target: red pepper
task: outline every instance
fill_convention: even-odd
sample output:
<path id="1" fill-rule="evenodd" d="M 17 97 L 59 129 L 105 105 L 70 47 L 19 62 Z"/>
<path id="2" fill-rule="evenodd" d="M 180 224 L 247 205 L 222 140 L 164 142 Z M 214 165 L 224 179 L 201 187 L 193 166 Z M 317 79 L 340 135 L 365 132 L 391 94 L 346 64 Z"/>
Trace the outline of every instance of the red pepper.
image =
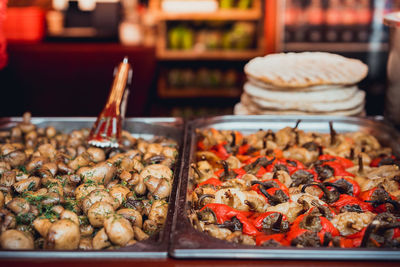
<path id="1" fill-rule="evenodd" d="M 266 190 L 269 194 L 274 195 L 277 190 L 282 190 L 289 198 L 290 199 L 289 195 L 289 191 L 287 187 L 277 179 L 274 179 L 270 180 L 265 180 L 261 181 L 262 183 L 272 181 L 279 187 L 276 187 L 270 188 Z M 261 185 L 257 184 L 255 184 L 251 186 L 251 190 L 253 190 L 257 192 L 259 194 L 265 197 L 258 187 Z"/>
<path id="2" fill-rule="evenodd" d="M 221 159 L 224 160 L 226 160 L 230 155 L 226 150 L 224 146 L 226 143 L 227 142 L 223 142 L 214 146 L 210 149 L 210 152 L 212 152 Z"/>
<path id="3" fill-rule="evenodd" d="M 232 219 L 232 217 L 236 217 L 242 224 L 243 229 L 243 233 L 251 236 L 255 236 L 259 234 L 259 231 L 252 225 L 250 220 L 247 217 L 251 216 L 251 212 L 245 212 L 234 209 L 231 207 L 224 204 L 212 203 L 210 203 L 203 207 L 200 211 L 202 211 L 207 208 L 211 209 L 214 213 L 216 216 L 218 224 L 222 224 L 226 221 L 228 221 Z"/>
<path id="4" fill-rule="evenodd" d="M 214 172 L 214 174 L 215 176 L 220 177 L 221 177 L 224 172 L 224 169 L 220 169 Z"/>
<path id="5" fill-rule="evenodd" d="M 247 173 L 244 169 L 240 168 L 236 168 L 238 169 L 233 169 L 233 171 L 237 174 L 236 178 L 240 178 L 238 179 L 242 178 L 243 175 L 247 174 Z"/>
<path id="6" fill-rule="evenodd" d="M 346 183 L 351 184 L 352 188 L 351 192 L 345 193 L 356 197 L 360 194 L 361 190 L 360 186 L 359 185 L 354 179 L 345 177 L 340 177 L 342 178 L 335 178 L 331 180 L 327 180 L 327 182 L 334 184 Z"/>
<path id="7" fill-rule="evenodd" d="M 271 164 L 267 166 L 266 171 L 269 172 L 273 172 L 275 165 L 277 165 L 277 164 L 286 166 L 288 170 L 290 175 L 291 175 L 296 171 L 300 169 L 305 169 L 305 168 L 304 164 L 297 160 L 294 160 L 282 158 L 283 159 L 278 159 L 276 160 Z"/>
<path id="8" fill-rule="evenodd" d="M 324 242 L 324 237 L 325 233 L 330 233 L 332 237 L 339 236 L 340 234 L 339 230 L 335 228 L 335 226 L 326 218 L 321 216 L 320 218 L 321 222 L 322 229 L 321 230 L 318 234 L 319 238 L 320 236 L 321 244 Z"/>
<path id="9" fill-rule="evenodd" d="M 319 156 L 318 160 L 332 160 L 332 162 L 336 162 L 343 166 L 346 169 L 354 166 L 354 163 L 350 160 L 342 157 L 325 154 L 326 155 L 323 155 Z"/>
<path id="10" fill-rule="evenodd" d="M 330 205 L 330 206 L 334 208 L 338 211 L 339 213 L 341 208 L 347 205 L 349 206 L 353 206 L 357 205 L 361 208 L 363 212 L 370 211 L 372 212 L 373 210 L 372 205 L 368 203 L 362 201 L 355 197 L 345 194 L 341 194 L 338 200 Z"/>
<path id="11" fill-rule="evenodd" d="M 267 173 L 266 169 L 264 167 L 260 167 L 255 176 L 259 178 L 260 178 L 266 173 Z"/>
<path id="12" fill-rule="evenodd" d="M 309 214 L 304 214 L 299 216 L 298 216 L 293 223 L 290 230 L 287 235 L 287 241 L 290 243 L 296 238 L 307 232 L 312 232 L 309 230 L 301 228 L 301 223 L 305 218 Z M 330 233 L 332 237 L 339 236 L 339 232 L 334 226 L 327 218 L 320 216 L 319 218 L 321 223 L 322 229 L 317 233 L 320 239 L 321 245 L 324 241 L 324 237 L 325 233 Z"/>
<path id="13" fill-rule="evenodd" d="M 385 156 L 386 157 L 379 157 L 372 160 L 370 164 L 371 167 L 379 167 L 380 164 L 383 159 L 387 158 L 389 158 Z M 392 156 L 389 157 L 390 158 L 394 160 L 396 160 L 396 157 L 392 155 Z"/>
<path id="14" fill-rule="evenodd" d="M 324 166 L 329 165 L 334 171 L 334 176 L 349 176 L 354 177 L 355 175 L 346 171 L 344 167 L 339 163 L 334 161 L 330 162 L 325 162 L 321 165 Z"/>
<path id="15" fill-rule="evenodd" d="M 207 149 L 203 141 L 199 141 L 197 144 L 197 148 L 199 151 L 203 151 L 207 150 Z"/>
<path id="16" fill-rule="evenodd" d="M 262 234 L 256 236 L 256 244 L 257 246 L 261 246 L 264 243 L 270 240 L 273 240 L 279 243 L 283 246 L 287 246 L 291 245 L 285 240 L 285 235 L 283 234 L 278 234 L 268 235 Z"/>
<path id="17" fill-rule="evenodd" d="M 365 202 L 368 202 L 373 201 L 373 194 L 374 194 L 376 190 L 385 190 L 377 187 L 376 187 L 369 190 L 365 191 L 360 194 L 359 199 Z M 373 209 L 375 213 L 379 213 L 386 212 L 386 205 L 384 204 L 382 204 L 376 207 L 373 207 L 372 204 L 370 204 Z M 388 193 L 389 198 L 393 199 L 391 200 L 396 200 L 396 197 Z"/>
<path id="18" fill-rule="evenodd" d="M 242 155 L 246 155 L 250 147 L 250 145 L 249 144 L 245 144 L 241 146 L 240 146 L 238 150 L 238 153 L 236 154 Z"/>
<path id="19" fill-rule="evenodd" d="M 352 248 L 359 247 L 361 245 L 362 237 L 360 238 L 354 238 L 340 237 L 340 248 Z"/>
<path id="20" fill-rule="evenodd" d="M 204 185 L 213 185 L 215 187 L 221 186 L 223 182 L 218 179 L 214 178 L 210 178 L 205 181 L 197 185 L 199 186 L 196 187 L 200 187 Z"/>
<path id="21" fill-rule="evenodd" d="M 363 237 L 367 228 L 368 227 L 365 227 L 361 230 L 351 235 L 349 235 L 345 237 L 341 237 L 340 240 L 340 246 L 343 248 L 349 248 L 360 247 Z"/>

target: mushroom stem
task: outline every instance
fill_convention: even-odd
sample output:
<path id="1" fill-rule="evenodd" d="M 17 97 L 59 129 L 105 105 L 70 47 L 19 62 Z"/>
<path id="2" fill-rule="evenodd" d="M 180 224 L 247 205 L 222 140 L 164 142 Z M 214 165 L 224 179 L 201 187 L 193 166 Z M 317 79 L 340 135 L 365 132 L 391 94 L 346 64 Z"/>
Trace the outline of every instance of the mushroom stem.
<path id="1" fill-rule="evenodd" d="M 267 198 L 271 205 L 277 203 L 281 203 L 281 201 L 276 197 L 268 193 L 264 187 L 263 184 L 260 184 L 259 188 L 262 194 Z"/>
<path id="2" fill-rule="evenodd" d="M 322 146 L 318 146 L 318 154 L 319 156 L 323 155 L 323 147 Z"/>
<path id="3" fill-rule="evenodd" d="M 265 135 L 262 140 L 263 142 L 263 149 L 267 149 L 267 138 Z"/>
<path id="4" fill-rule="evenodd" d="M 301 205 L 302 205 L 302 210 L 299 211 L 297 215 L 298 216 L 302 215 L 303 214 L 308 211 L 310 207 L 309 206 L 308 202 L 302 199 L 298 199 L 297 203 Z"/>
<path id="5" fill-rule="evenodd" d="M 297 119 L 294 129 L 293 127 L 293 131 L 296 131 L 299 125 L 302 120 L 300 118 L 298 121 Z"/>
<path id="6" fill-rule="evenodd" d="M 351 148 L 350 151 L 349 159 L 352 160 L 353 160 L 355 155 L 354 154 L 354 148 Z"/>
<path id="7" fill-rule="evenodd" d="M 236 136 L 234 132 L 231 132 L 232 140 L 231 144 L 229 145 L 232 147 L 236 146 Z"/>
<path id="8" fill-rule="evenodd" d="M 330 191 L 326 186 L 320 183 L 310 183 L 303 185 L 303 186 L 301 190 L 302 193 L 305 193 L 305 189 L 308 187 L 313 186 L 318 186 L 323 192 L 324 193 L 323 196 L 326 200 L 327 203 L 332 203 L 338 200 L 340 193 L 337 191 L 336 186 L 332 186 L 334 189 L 334 191 Z M 336 194 L 334 193 L 335 191 L 339 194 Z"/>
<path id="9" fill-rule="evenodd" d="M 227 162 L 223 160 L 222 159 L 221 163 L 223 166 L 224 172 L 222 176 L 221 177 L 221 178 L 225 178 L 226 177 L 229 175 L 229 167 Z"/>
<path id="10" fill-rule="evenodd" d="M 330 141 L 330 145 L 334 145 L 336 142 L 336 138 L 337 134 L 333 127 L 333 122 L 331 121 L 329 122 L 330 134 L 331 139 Z"/>
<path id="11" fill-rule="evenodd" d="M 275 223 L 273 223 L 271 230 L 275 232 L 280 232 L 281 228 L 281 227 L 283 216 L 280 212 L 278 216 L 278 217 Z"/>
<path id="12" fill-rule="evenodd" d="M 275 142 L 276 141 L 276 137 L 274 132 L 272 130 L 268 130 L 264 137 L 266 139 L 270 136 L 272 136 L 272 140 Z"/>
<path id="13" fill-rule="evenodd" d="M 359 164 L 358 168 L 359 167 L 358 169 L 358 173 L 362 174 L 364 172 L 363 159 L 361 154 L 359 154 L 358 157 L 358 166 Z"/>
<path id="14" fill-rule="evenodd" d="M 299 145 L 299 134 L 297 130 L 293 131 L 295 132 L 295 144 L 298 145 Z"/>
<path id="15" fill-rule="evenodd" d="M 196 164 L 193 163 L 190 165 L 191 167 L 196 173 L 199 177 L 200 179 L 204 176 L 203 175 L 196 165 Z"/>
<path id="16" fill-rule="evenodd" d="M 198 205 L 200 208 L 203 207 L 202 203 L 204 199 L 208 197 L 208 198 L 212 198 L 215 199 L 215 196 L 210 194 L 205 194 L 201 195 L 198 199 Z"/>

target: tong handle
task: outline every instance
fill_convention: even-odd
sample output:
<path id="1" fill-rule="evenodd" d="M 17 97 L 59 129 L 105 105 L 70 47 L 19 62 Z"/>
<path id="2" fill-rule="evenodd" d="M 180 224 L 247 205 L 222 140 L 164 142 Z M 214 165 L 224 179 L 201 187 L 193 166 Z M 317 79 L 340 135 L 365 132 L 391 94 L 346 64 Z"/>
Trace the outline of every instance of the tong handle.
<path id="1" fill-rule="evenodd" d="M 127 56 L 119 65 L 115 74 L 114 80 L 112 85 L 110 94 L 106 103 L 105 110 L 111 108 L 115 108 L 114 112 L 116 116 L 121 116 L 121 104 L 124 94 L 126 87 L 131 83 L 132 75 L 132 71 L 131 66 L 128 62 Z"/>

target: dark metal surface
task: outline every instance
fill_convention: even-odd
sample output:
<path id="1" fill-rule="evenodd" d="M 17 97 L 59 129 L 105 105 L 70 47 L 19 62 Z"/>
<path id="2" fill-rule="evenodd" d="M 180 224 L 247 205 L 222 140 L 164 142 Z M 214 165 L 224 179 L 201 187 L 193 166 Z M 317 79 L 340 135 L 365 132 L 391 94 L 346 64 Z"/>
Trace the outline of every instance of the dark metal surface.
<path id="1" fill-rule="evenodd" d="M 147 239 L 132 246 L 113 250 L 87 251 L 59 251 L 41 250 L 19 251 L 0 251 L 0 258 L 41 258 L 90 259 L 94 259 L 109 258 L 113 259 L 132 258 L 166 258 L 167 256 L 172 219 L 175 201 L 175 196 L 181 168 L 179 156 L 174 169 L 174 182 L 170 198 L 167 218 L 163 230 Z M 155 136 L 162 136 L 170 138 L 178 142 L 181 154 L 183 146 L 184 123 L 182 119 L 176 118 L 125 118 L 123 129 L 128 131 L 136 137 L 141 137 L 145 139 L 149 139 Z M 31 122 L 39 127 L 54 126 L 57 130 L 69 132 L 75 129 L 87 128 L 91 128 L 96 118 L 32 118 Z M 0 118 L 0 131 L 14 126 L 23 119 L 20 118 Z"/>
<path id="2" fill-rule="evenodd" d="M 369 119 L 349 117 L 294 116 L 223 116 L 211 118 L 199 119 L 188 123 L 185 143 L 182 158 L 183 167 L 178 188 L 171 238 L 172 241 L 169 252 L 172 257 L 179 258 L 226 258 L 233 259 L 237 258 L 252 259 L 309 259 L 342 260 L 400 260 L 400 251 L 388 249 L 349 249 L 327 248 L 295 248 L 291 247 L 277 248 L 267 248 L 243 245 L 232 243 L 212 237 L 205 233 L 195 230 L 192 226 L 187 216 L 190 209 L 189 196 L 194 186 L 190 174 L 190 163 L 194 161 L 194 156 L 196 149 L 196 129 L 204 129 L 212 127 L 219 130 L 238 130 L 245 134 L 255 132 L 260 129 L 271 129 L 275 131 L 287 126 L 293 127 L 298 119 L 303 119 L 298 128 L 307 131 L 329 133 L 329 121 L 333 121 L 333 126 L 337 132 L 347 132 L 360 131 L 372 134 L 383 144 L 391 147 L 396 155 L 400 155 L 400 134 L 378 117 Z"/>

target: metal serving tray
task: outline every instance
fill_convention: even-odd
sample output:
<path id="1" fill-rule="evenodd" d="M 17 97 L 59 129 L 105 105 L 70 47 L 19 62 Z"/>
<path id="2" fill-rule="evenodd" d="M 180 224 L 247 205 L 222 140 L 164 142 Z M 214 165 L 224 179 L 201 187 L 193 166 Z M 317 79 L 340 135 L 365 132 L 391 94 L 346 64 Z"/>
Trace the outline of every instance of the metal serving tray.
<path id="1" fill-rule="evenodd" d="M 90 259 L 109 258 L 117 259 L 126 258 L 166 258 L 168 255 L 168 249 L 169 241 L 177 184 L 181 167 L 179 158 L 175 165 L 174 174 L 174 182 L 170 197 L 168 215 L 163 230 L 147 239 L 141 242 L 137 242 L 135 245 L 114 250 L 86 251 L 77 251 L 79 250 L 67 251 L 34 250 L 24 251 L 0 251 L 0 258 L 57 258 L 80 259 L 86 258 Z M 123 129 L 128 131 L 136 137 L 141 137 L 145 139 L 149 139 L 155 136 L 164 136 L 172 139 L 178 142 L 181 151 L 183 147 L 183 136 L 184 124 L 182 119 L 178 118 L 128 118 L 124 120 L 124 125 Z M 40 127 L 53 126 L 58 130 L 69 132 L 74 129 L 87 128 L 91 128 L 96 118 L 69 118 L 32 118 L 31 122 Z M 23 119 L 20 118 L 0 118 L 0 131 L 14 126 Z"/>
<path id="2" fill-rule="evenodd" d="M 203 129 L 212 127 L 219 130 L 238 130 L 246 134 L 253 133 L 260 129 L 276 131 L 287 126 L 293 127 L 298 119 L 303 120 L 298 127 L 305 131 L 329 132 L 329 121 L 333 122 L 334 129 L 338 132 L 344 132 L 361 131 L 370 133 L 378 138 L 381 143 L 392 148 L 395 154 L 400 155 L 400 134 L 379 118 L 373 118 L 369 119 L 349 117 L 293 116 L 223 116 L 218 117 L 199 119 L 188 123 L 185 146 L 182 156 L 184 165 L 181 174 L 181 178 L 178 189 L 172 232 L 172 242 L 169 252 L 172 257 L 181 258 L 225 258 L 270 259 L 295 259 L 356 260 L 400 260 L 400 250 L 380 249 L 352 249 L 318 248 L 295 248 L 291 247 L 279 248 L 266 248 L 236 244 L 212 237 L 205 233 L 195 230 L 192 226 L 187 216 L 190 207 L 187 200 L 190 193 L 193 189 L 193 184 L 190 174 L 190 163 L 194 161 L 194 156 L 196 149 L 196 134 L 195 129 Z"/>

